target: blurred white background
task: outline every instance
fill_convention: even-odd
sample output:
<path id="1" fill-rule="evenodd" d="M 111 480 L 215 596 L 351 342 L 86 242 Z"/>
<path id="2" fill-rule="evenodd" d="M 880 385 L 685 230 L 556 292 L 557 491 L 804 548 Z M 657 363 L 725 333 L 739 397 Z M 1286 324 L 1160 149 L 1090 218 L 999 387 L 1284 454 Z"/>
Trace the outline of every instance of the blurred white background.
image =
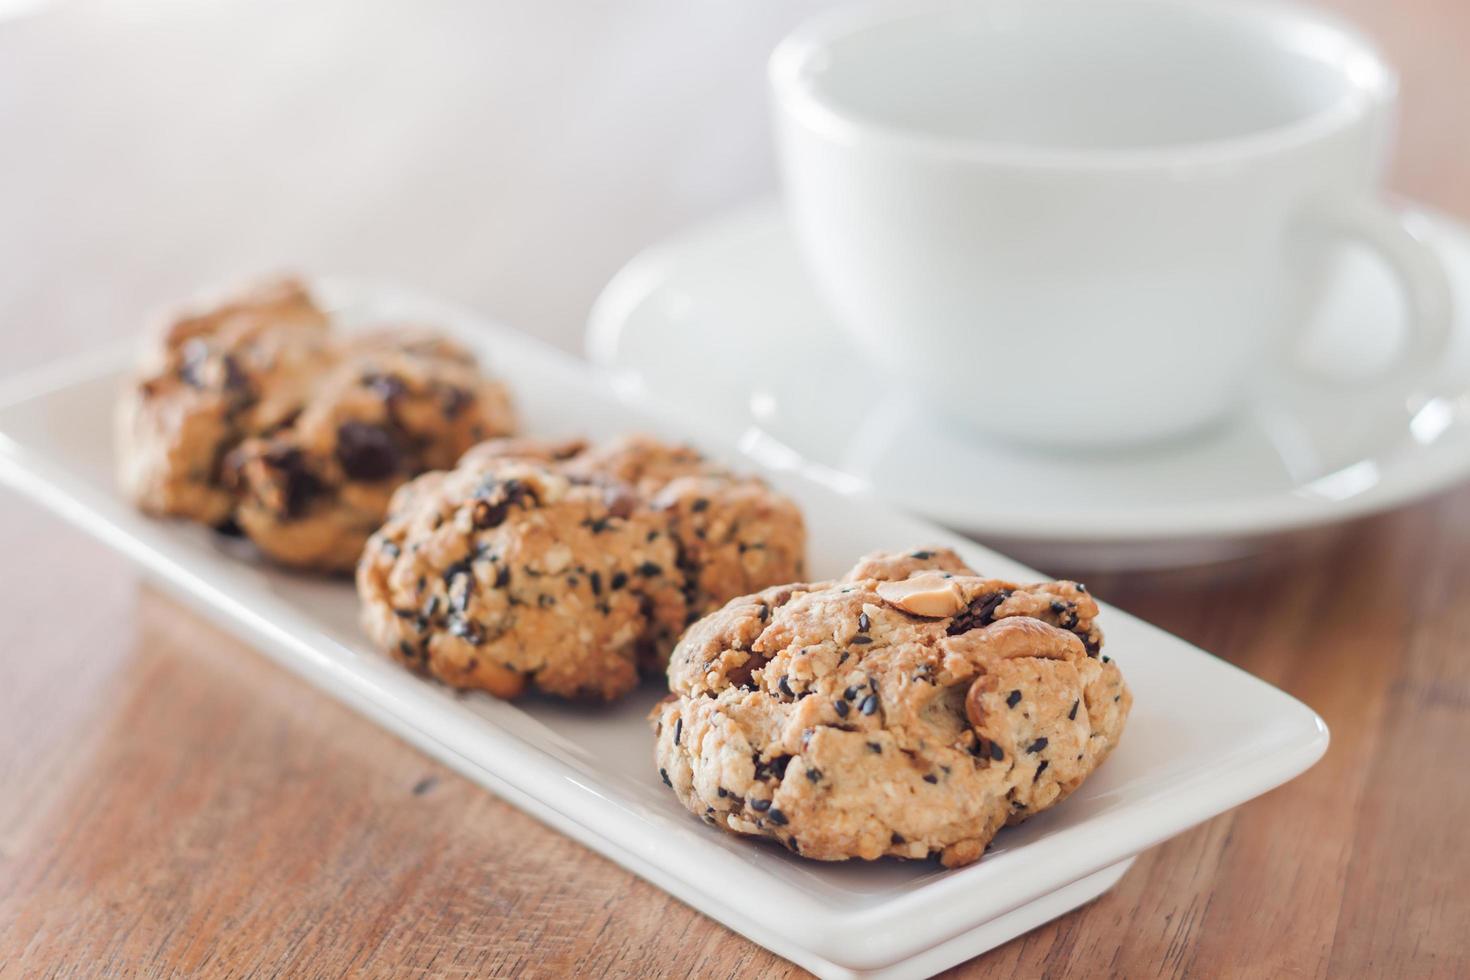
<path id="1" fill-rule="evenodd" d="M 352 0 L 150 0 L 124 3 L 0 0 L 0 323 L 14 342 L 3 374 L 55 356 L 87 336 L 111 339 L 132 331 L 147 307 L 215 280 L 284 267 L 382 277 L 441 292 L 571 349 L 578 349 L 586 310 L 604 282 L 635 251 L 696 218 L 774 189 L 764 96 L 764 59 L 776 40 L 816 4 L 783 0 L 730 3 L 634 2 L 413 3 Z M 70 343 L 43 335 L 48 322 L 61 326 Z"/>
<path id="2" fill-rule="evenodd" d="M 765 104 L 764 61 L 775 40 L 821 4 L 810 0 L 548 0 L 532 2 L 429 0 L 0 0 L 0 335 L 6 342 L 3 375 L 88 345 L 131 335 L 147 310 L 212 282 L 286 267 L 387 278 L 444 294 L 575 351 L 588 307 L 607 278 L 639 249 L 732 205 L 775 191 Z M 1470 126 L 1443 123 L 1464 118 L 1463 93 L 1443 81 L 1460 77 L 1461 37 L 1470 36 L 1470 2 L 1446 14 L 1444 0 L 1333 0 L 1329 4 L 1372 32 L 1404 73 L 1405 113 L 1397 187 L 1463 216 L 1470 216 L 1470 182 L 1440 172 L 1470 154 Z M 1436 20 L 1461 19 L 1463 31 L 1424 32 L 1423 6 L 1436 7 Z"/>

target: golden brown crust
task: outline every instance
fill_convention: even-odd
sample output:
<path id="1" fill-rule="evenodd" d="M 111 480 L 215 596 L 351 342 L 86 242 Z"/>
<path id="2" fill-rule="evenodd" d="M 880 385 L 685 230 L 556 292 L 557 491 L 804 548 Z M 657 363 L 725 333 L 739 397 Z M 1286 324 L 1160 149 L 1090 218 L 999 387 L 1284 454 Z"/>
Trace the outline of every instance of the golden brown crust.
<path id="1" fill-rule="evenodd" d="M 513 697 L 532 687 L 559 696 L 610 701 L 635 686 L 639 669 L 661 669 L 684 624 L 736 593 L 800 571 L 805 532 L 796 506 L 751 479 L 737 477 L 700 460 L 693 452 L 640 438 L 593 450 L 576 441 L 497 440 L 473 448 L 452 472 L 427 474 L 402 488 L 393 500 L 389 521 L 369 542 L 357 575 L 366 628 L 377 644 L 403 662 L 456 686 L 482 688 L 500 697 Z M 682 459 L 680 477 L 664 467 L 657 478 L 637 471 L 642 455 Z M 759 561 L 740 562 L 745 554 L 761 555 Z"/>
<path id="2" fill-rule="evenodd" d="M 998 828 L 1058 803 L 1101 763 L 1120 736 L 1132 700 L 1115 664 L 1101 654 L 1096 602 L 1080 586 L 1066 581 L 1024 585 L 978 576 L 946 549 L 870 556 L 840 581 L 789 585 L 736 599 L 690 628 L 672 656 L 668 677 L 676 698 L 654 709 L 658 763 L 665 779 L 692 813 L 735 833 L 775 839 L 806 856 L 825 860 L 936 857 L 950 867 L 977 860 Z M 945 616 L 906 609 L 908 592 L 881 587 L 915 579 L 926 598 L 951 585 L 959 600 Z"/>
<path id="3" fill-rule="evenodd" d="M 178 317 L 158 332 L 139 380 L 125 391 L 118 410 L 119 478 L 125 492 L 145 511 L 240 528 L 269 556 L 282 563 L 320 571 L 350 571 L 368 534 L 381 520 L 394 487 L 427 468 L 447 466 L 477 440 L 511 431 L 513 417 L 506 388 L 478 373 L 472 356 L 458 344 L 415 326 L 338 339 L 300 282 L 285 279 Z"/>

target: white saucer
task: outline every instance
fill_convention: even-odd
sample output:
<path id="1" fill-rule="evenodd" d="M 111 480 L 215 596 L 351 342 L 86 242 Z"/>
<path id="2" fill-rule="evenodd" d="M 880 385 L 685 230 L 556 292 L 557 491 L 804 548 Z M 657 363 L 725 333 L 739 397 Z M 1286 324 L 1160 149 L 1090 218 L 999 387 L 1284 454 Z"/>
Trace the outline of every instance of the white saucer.
<path id="1" fill-rule="evenodd" d="M 623 391 L 657 399 L 694 418 L 744 436 L 748 447 L 800 457 L 814 473 L 842 489 L 868 489 L 908 509 L 1019 553 L 1038 564 L 1146 567 L 1217 561 L 1251 553 L 1276 536 L 1374 513 L 1422 497 L 1470 475 L 1470 232 L 1449 218 L 1419 208 L 1412 212 L 1417 231 L 1445 257 L 1459 313 L 1456 333 L 1441 373 L 1413 404 L 1305 395 L 1258 404 L 1227 424 L 1179 445 L 1119 455 L 1059 456 L 1013 447 L 962 429 L 895 387 L 864 360 L 827 316 L 807 282 L 777 204 L 769 203 L 731 215 L 642 253 L 613 278 L 592 309 L 587 351 Z M 1313 347 L 1343 373 L 1363 372 L 1393 346 L 1401 323 L 1401 302 L 1387 273 L 1360 253 L 1343 249 Z"/>

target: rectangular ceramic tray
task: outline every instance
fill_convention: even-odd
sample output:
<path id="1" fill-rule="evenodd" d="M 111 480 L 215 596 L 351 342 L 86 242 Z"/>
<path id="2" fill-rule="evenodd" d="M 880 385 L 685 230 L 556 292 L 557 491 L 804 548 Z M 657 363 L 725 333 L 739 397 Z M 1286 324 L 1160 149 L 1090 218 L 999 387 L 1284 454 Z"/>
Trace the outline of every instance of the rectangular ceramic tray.
<path id="1" fill-rule="evenodd" d="M 18 378 L 0 385 L 0 478 L 134 559 L 171 590 L 303 677 L 494 792 L 738 932 L 824 977 L 926 975 L 978 954 L 1107 890 L 1139 852 L 1288 780 L 1313 764 L 1327 748 L 1327 729 L 1314 713 L 1296 700 L 1168 634 L 1112 608 L 1102 612 L 1108 652 L 1121 664 L 1136 703 L 1121 745 L 1105 765 L 1063 805 L 1001 835 L 981 863 L 951 872 L 927 863 L 822 864 L 708 828 L 681 809 L 652 766 L 652 740 L 644 715 L 662 691 L 651 683 L 611 709 L 582 708 L 534 699 L 509 705 L 479 694 L 459 695 L 401 669 L 372 650 L 359 633 L 354 590 L 345 582 L 316 580 L 242 560 L 220 539 L 201 528 L 143 517 L 112 486 L 111 406 L 127 371 L 128 351 L 113 349 Z M 804 507 L 811 533 L 810 564 L 814 578 L 838 574 L 867 551 L 940 543 L 953 546 L 985 574 L 1026 579 L 1038 576 L 1005 557 L 858 495 L 776 447 L 752 442 L 736 449 L 685 430 L 651 404 L 631 408 L 583 363 L 455 307 L 397 289 L 325 281 L 317 291 L 346 323 L 422 321 L 460 334 L 513 389 L 528 429 L 535 433 L 608 435 L 636 429 L 691 439 L 711 454 L 763 473 Z"/>

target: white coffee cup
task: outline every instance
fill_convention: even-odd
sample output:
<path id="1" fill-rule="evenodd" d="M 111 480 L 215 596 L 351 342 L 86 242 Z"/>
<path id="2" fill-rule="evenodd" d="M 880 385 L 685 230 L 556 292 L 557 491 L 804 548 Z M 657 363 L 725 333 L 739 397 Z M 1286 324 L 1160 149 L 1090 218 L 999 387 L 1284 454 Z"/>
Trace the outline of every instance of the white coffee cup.
<path id="1" fill-rule="evenodd" d="M 1301 9 L 1249 2 L 1205 3 L 1186 0 L 980 0 L 976 2 L 882 4 L 837 10 L 802 26 L 776 48 L 769 68 L 788 216 L 810 273 L 835 317 L 876 361 L 958 417 L 999 438 L 1055 447 L 1106 447 L 1164 439 L 1218 421 L 1272 385 L 1322 385 L 1323 375 L 1299 357 L 1302 327 L 1320 296 L 1325 248 L 1336 239 L 1358 240 L 1379 254 L 1401 283 L 1410 323 L 1394 362 L 1346 393 L 1388 389 L 1408 395 L 1445 348 L 1450 322 L 1448 283 L 1436 258 L 1379 198 L 1378 184 L 1390 142 L 1397 79 L 1368 41 L 1331 18 Z"/>

